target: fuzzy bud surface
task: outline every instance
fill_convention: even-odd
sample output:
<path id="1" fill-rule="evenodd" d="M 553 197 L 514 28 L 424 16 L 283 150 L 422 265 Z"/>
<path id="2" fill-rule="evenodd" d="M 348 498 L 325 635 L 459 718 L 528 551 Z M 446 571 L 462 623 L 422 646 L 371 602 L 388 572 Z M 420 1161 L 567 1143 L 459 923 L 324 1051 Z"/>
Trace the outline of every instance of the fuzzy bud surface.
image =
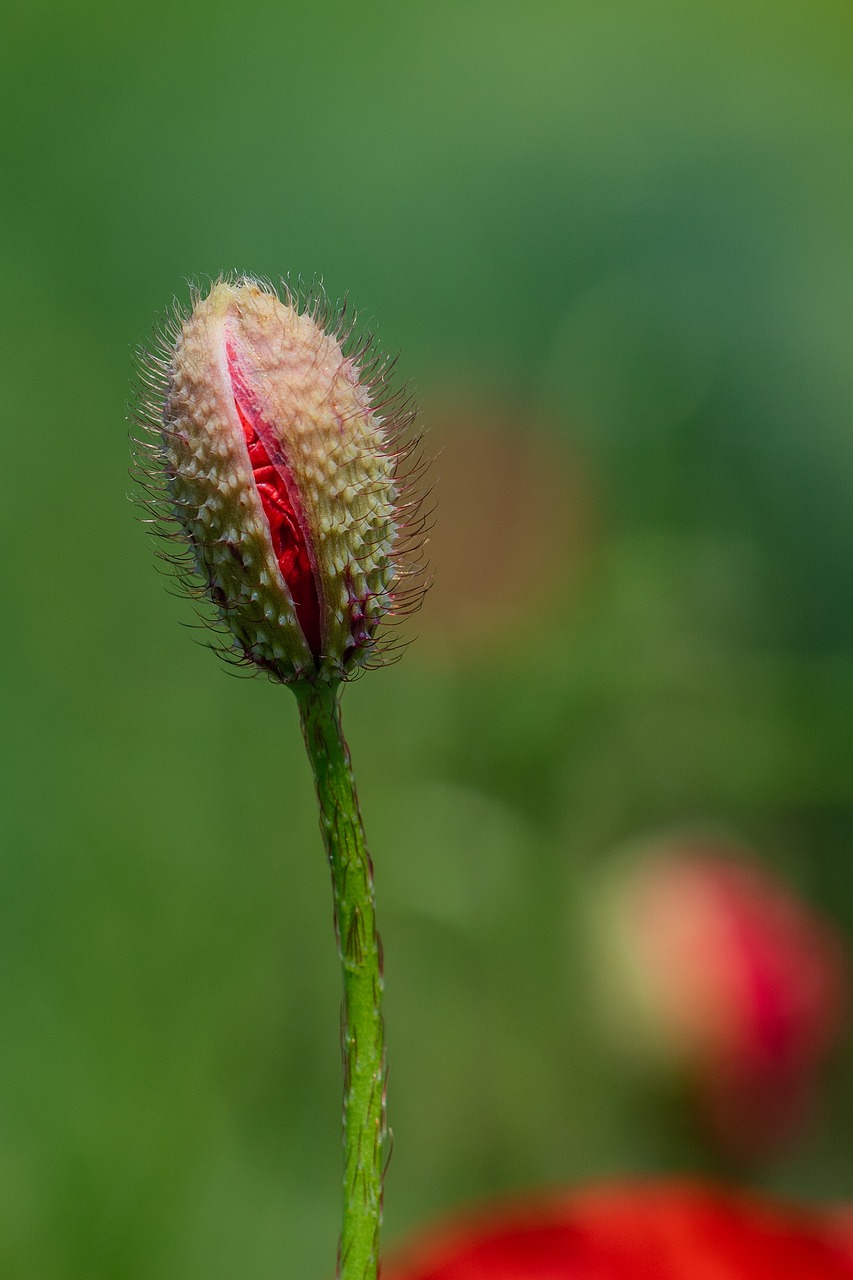
<path id="1" fill-rule="evenodd" d="M 189 544 L 196 580 L 229 633 L 231 652 L 285 683 L 345 680 L 376 656 L 376 628 L 396 610 L 401 594 L 401 483 L 398 476 L 400 430 L 411 423 L 411 415 L 397 416 L 397 397 L 385 396 L 384 365 L 365 347 L 347 356 L 339 319 L 328 332 L 323 301 L 300 311 L 289 290 L 283 299 L 256 280 L 216 281 L 206 297 L 196 297 L 190 314 L 177 320 L 160 353 L 147 361 L 153 394 L 146 409 L 165 483 L 165 503 Z M 390 406 L 387 418 L 378 410 Z"/>

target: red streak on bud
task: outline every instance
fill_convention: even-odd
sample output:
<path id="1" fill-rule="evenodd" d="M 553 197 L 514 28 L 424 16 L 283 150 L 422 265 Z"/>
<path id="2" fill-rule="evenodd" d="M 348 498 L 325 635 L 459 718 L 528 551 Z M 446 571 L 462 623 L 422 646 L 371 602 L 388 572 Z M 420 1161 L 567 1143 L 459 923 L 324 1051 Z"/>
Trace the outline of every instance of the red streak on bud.
<path id="1" fill-rule="evenodd" d="M 273 462 L 262 438 L 274 439 L 272 431 L 259 412 L 237 361 L 232 343 L 228 340 L 226 347 L 229 374 L 236 408 L 245 437 L 256 486 L 269 527 L 273 549 L 280 570 L 292 598 L 297 619 L 314 658 L 319 661 L 322 651 L 320 599 L 301 505 L 284 456 Z"/>

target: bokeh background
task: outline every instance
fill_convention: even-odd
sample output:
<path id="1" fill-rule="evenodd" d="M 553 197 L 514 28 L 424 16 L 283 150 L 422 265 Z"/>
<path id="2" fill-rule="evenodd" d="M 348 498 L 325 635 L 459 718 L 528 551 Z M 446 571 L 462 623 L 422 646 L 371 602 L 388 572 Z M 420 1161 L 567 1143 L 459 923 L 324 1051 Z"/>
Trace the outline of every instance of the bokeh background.
<path id="1" fill-rule="evenodd" d="M 348 689 L 344 706 L 374 858 L 386 958 L 393 1158 L 386 1191 L 388 1239 L 463 1198 L 626 1171 L 702 1170 L 814 1200 L 853 1196 L 853 1055 L 837 1052 L 812 1130 L 787 1154 L 731 1170 L 699 1139 L 675 1100 L 639 1084 L 597 1033 L 578 905 L 613 849 L 656 833 L 699 828 L 745 843 L 848 935 L 853 926 L 853 352 L 853 14 L 846 0 L 568 0 L 230 5 L 218 0 L 122 7 L 93 0 L 34 0 L 6 11 L 0 48 L 2 489 L 2 750 L 0 821 L 0 1274 L 13 1280 L 172 1280 L 330 1276 L 339 1212 L 339 992 L 328 882 L 292 696 L 261 681 L 236 680 L 194 642 L 191 605 L 167 594 L 127 497 L 130 354 L 186 280 L 230 269 L 324 280 L 331 296 L 348 293 L 417 389 L 436 459 L 435 583 L 403 662 Z"/>

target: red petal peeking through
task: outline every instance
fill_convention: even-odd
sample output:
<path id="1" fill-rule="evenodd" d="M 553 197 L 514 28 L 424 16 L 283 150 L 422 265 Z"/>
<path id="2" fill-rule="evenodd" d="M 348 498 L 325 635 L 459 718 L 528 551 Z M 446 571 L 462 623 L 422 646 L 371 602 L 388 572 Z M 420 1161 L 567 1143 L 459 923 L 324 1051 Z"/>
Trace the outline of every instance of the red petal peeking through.
<path id="1" fill-rule="evenodd" d="M 304 519 L 292 479 L 289 486 L 285 477 L 289 472 L 284 457 L 273 463 L 261 437 L 274 438 L 255 405 L 236 358 L 233 343 L 229 340 L 226 344 L 228 368 L 235 404 L 247 445 L 255 482 L 269 527 L 273 549 L 280 571 L 290 593 L 298 621 L 315 660 L 319 661 L 322 651 L 320 599 Z"/>

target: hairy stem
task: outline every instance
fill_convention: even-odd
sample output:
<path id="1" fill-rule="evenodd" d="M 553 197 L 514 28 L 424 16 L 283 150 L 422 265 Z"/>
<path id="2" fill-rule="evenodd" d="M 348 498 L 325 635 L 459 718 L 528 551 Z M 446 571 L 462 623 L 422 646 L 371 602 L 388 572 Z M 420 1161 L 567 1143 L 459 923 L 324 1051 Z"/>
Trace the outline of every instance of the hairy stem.
<path id="1" fill-rule="evenodd" d="M 343 1224 L 339 1248 L 338 1274 L 342 1280 L 376 1280 L 382 1207 L 382 1180 L 385 1138 L 385 1062 L 382 1008 L 382 947 L 376 927 L 372 864 L 366 845 L 347 745 L 341 727 L 337 687 L 296 686 L 304 738 L 314 774 L 323 838 L 332 874 L 336 933 L 343 978 L 342 1054 L 344 1079 L 343 1110 L 344 1180 Z"/>

